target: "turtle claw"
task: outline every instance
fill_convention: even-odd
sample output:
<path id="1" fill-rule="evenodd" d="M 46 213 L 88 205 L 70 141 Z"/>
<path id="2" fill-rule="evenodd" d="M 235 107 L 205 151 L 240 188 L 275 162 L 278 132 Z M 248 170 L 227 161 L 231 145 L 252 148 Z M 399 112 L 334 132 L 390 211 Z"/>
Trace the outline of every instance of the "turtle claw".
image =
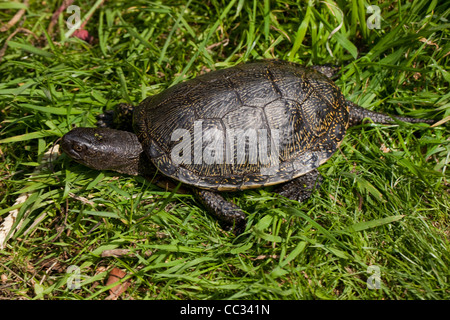
<path id="1" fill-rule="evenodd" d="M 114 110 L 105 110 L 104 113 L 97 116 L 97 124 L 96 122 L 97 127 L 102 128 L 114 128 Z"/>
<path id="2" fill-rule="evenodd" d="M 202 204 L 204 205 L 208 212 L 217 218 L 221 227 L 228 231 L 232 231 L 235 235 L 239 235 L 245 230 L 246 224 L 246 217 L 244 212 L 238 206 L 233 203 L 226 200 L 219 194 L 215 192 L 206 190 L 198 189 L 194 189 L 195 194 Z"/>
<path id="3" fill-rule="evenodd" d="M 131 126 L 134 108 L 132 105 L 124 103 L 119 103 L 111 110 L 105 110 L 104 113 L 97 116 L 97 121 L 96 126 L 102 128 L 108 128 L 127 131 L 134 132 Z"/>

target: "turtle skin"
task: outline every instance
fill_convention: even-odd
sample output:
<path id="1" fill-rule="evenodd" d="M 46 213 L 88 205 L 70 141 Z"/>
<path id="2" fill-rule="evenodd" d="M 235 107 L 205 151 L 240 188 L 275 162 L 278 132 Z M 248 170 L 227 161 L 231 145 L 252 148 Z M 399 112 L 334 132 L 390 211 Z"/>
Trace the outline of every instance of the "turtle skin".
<path id="1" fill-rule="evenodd" d="M 274 185 L 274 191 L 293 200 L 305 201 L 322 180 L 317 168 L 331 157 L 342 141 L 348 127 L 362 123 L 366 117 L 383 124 L 395 121 L 390 116 L 364 109 L 347 100 L 331 79 L 336 70 L 327 66 L 310 68 L 284 61 L 272 60 L 243 64 L 230 68 L 212 72 L 173 86 L 158 94 L 147 98 L 136 107 L 120 103 L 116 111 L 101 115 L 98 124 L 99 128 L 75 128 L 64 136 L 61 141 L 62 149 L 73 159 L 91 168 L 152 177 L 158 172 L 172 181 L 172 185 L 181 182 L 191 190 L 210 213 L 219 219 L 224 227 L 232 230 L 238 234 L 245 230 L 246 218 L 242 209 L 222 197 L 220 191 L 236 191 Z M 396 117 L 399 121 L 432 123 L 432 120 Z M 163 187 L 168 185 L 163 179 L 159 179 Z"/>

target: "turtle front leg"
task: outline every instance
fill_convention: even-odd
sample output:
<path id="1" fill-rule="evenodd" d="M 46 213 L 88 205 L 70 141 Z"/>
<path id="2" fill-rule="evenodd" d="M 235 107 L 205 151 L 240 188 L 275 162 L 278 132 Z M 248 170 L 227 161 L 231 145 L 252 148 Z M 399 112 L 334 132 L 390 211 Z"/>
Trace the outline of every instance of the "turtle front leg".
<path id="1" fill-rule="evenodd" d="M 104 111 L 104 113 L 97 116 L 97 127 L 104 128 L 109 128 L 126 131 L 133 132 L 132 124 L 133 120 L 132 118 L 133 116 L 134 106 L 124 103 L 120 103 L 115 106 L 113 110 L 108 110 Z"/>
<path id="2" fill-rule="evenodd" d="M 314 190 L 314 189 L 319 187 L 323 179 L 318 171 L 315 169 L 295 179 L 285 183 L 275 188 L 274 191 L 279 194 L 292 200 L 295 200 L 301 202 L 309 198 Z"/>
<path id="3" fill-rule="evenodd" d="M 245 214 L 238 206 L 231 202 L 226 200 L 219 194 L 215 192 L 201 189 L 193 189 L 197 197 L 206 208 L 210 214 L 211 214 L 215 217 L 222 223 L 224 228 L 231 230 L 237 235 L 241 233 L 245 230 L 246 220 Z"/>

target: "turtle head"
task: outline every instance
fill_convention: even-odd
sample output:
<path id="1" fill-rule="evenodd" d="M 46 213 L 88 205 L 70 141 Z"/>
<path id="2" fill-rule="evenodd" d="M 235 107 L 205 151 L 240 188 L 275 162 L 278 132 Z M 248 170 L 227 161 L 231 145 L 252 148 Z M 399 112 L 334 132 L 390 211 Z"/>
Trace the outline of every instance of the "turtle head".
<path id="1" fill-rule="evenodd" d="M 135 175 L 140 174 L 139 165 L 144 158 L 143 149 L 136 135 L 130 132 L 105 128 L 75 128 L 62 137 L 61 147 L 66 154 L 76 161 L 90 168 L 98 170 L 111 170 L 126 174 Z"/>

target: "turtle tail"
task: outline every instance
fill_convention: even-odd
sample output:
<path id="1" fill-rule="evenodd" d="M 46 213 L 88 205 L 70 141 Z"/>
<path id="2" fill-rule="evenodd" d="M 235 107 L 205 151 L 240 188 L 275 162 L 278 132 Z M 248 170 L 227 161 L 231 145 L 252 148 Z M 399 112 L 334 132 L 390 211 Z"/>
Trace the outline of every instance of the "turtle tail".
<path id="1" fill-rule="evenodd" d="M 376 112 L 365 109 L 359 106 L 352 102 L 348 101 L 347 100 L 347 104 L 349 108 L 349 126 L 354 126 L 362 123 L 365 118 L 369 118 L 376 123 L 380 123 L 385 124 L 394 122 L 393 118 L 394 119 L 405 122 L 414 123 L 425 123 L 430 124 L 434 123 L 434 120 L 428 119 L 413 118 L 400 116 L 391 116 Z"/>

